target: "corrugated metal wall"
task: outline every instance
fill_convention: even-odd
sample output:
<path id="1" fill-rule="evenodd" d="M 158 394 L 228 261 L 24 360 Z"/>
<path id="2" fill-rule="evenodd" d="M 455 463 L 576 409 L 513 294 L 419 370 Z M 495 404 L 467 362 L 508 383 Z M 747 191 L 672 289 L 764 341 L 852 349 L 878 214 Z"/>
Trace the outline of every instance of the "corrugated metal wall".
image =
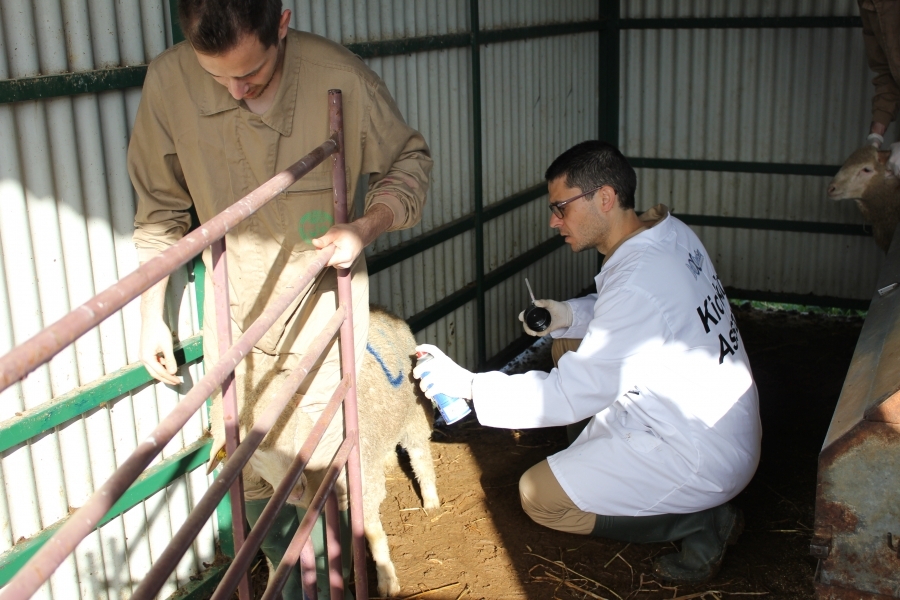
<path id="1" fill-rule="evenodd" d="M 135 201 L 124 162 L 129 132 L 140 96 L 139 88 L 0 105 L 0 251 L 0 354 L 19 344 L 137 267 L 131 236 Z M 3 492 L 0 496 L 0 553 L 67 516 L 71 507 L 79 507 L 179 399 L 177 392 L 160 385 L 148 386 L 3 453 L 0 459 Z M 0 12 L 0 79 L 142 64 L 166 48 L 166 14 L 162 3 L 128 6 L 124 3 L 4 0 Z M 35 597 L 64 599 L 81 598 L 116 598 L 129 595 L 132 581 L 139 581 L 209 483 L 201 468 L 93 533 Z M 141 325 L 137 303 L 133 303 L 17 385 L 0 394 L 0 422 L 136 361 Z M 194 294 L 183 273 L 171 284 L 172 321 L 182 339 L 198 331 Z M 169 594 L 213 558 L 213 526 L 209 526 L 165 588 Z M 163 459 L 199 438 L 205 428 L 199 414 L 163 452 Z M 199 377 L 195 366 L 190 376 Z"/>
<path id="2" fill-rule="evenodd" d="M 860 27 L 713 29 L 622 29 L 621 44 L 619 136 L 622 150 L 629 157 L 826 165 L 840 165 L 853 149 L 863 145 L 871 118 L 872 74 L 867 69 Z M 696 227 L 727 286 L 745 290 L 864 299 L 870 299 L 883 256 L 869 237 L 731 228 Z M 852 201 L 833 202 L 825 197 L 829 176 L 720 172 L 638 168 L 637 204 L 640 210 L 662 201 L 681 214 L 857 224 L 862 231 L 862 218 Z M 855 0 L 816 2 L 795 0 L 783 2 L 667 1 L 621 2 L 621 18 L 657 18 L 859 16 Z"/>
<path id="3" fill-rule="evenodd" d="M 131 239 L 134 197 L 125 167 L 125 150 L 141 90 L 133 89 L 0 104 L 0 355 L 137 267 Z M 597 135 L 597 32 L 494 43 L 480 47 L 480 80 L 474 82 L 471 46 L 365 59 L 384 78 L 408 121 L 423 132 L 436 157 L 431 192 L 420 226 L 385 236 L 367 251 L 376 255 L 474 212 L 478 196 L 486 208 L 542 182 L 542 172 L 554 157 L 577 141 Z M 0 554 L 67 515 L 101 483 L 179 398 L 165 386 L 148 386 L 0 455 Z M 0 80 L 145 64 L 173 42 L 168 0 L 129 3 L 106 0 L 4 0 L 0 8 Z M 42 598 L 101 598 L 127 597 L 209 482 L 199 469 L 91 535 L 37 595 Z M 348 44 L 469 32 L 473 8 L 468 0 L 435 3 L 424 0 L 366 1 L 287 0 L 294 26 Z M 140 322 L 136 302 L 0 397 L 0 422 L 136 361 Z M 476 281 L 476 231 L 470 230 L 372 276 L 372 299 L 409 319 Z M 489 273 L 552 237 L 543 195 L 484 224 L 483 272 Z M 597 1 L 573 1 L 552 7 L 540 0 L 479 2 L 481 31 L 598 19 Z M 591 283 L 597 256 L 558 249 L 524 270 L 539 295 L 572 296 Z M 487 356 L 493 356 L 522 335 L 515 315 L 527 304 L 522 276 L 514 276 L 486 290 Z M 418 332 L 419 340 L 436 342 L 470 368 L 478 362 L 476 298 Z M 182 339 L 199 330 L 193 286 L 183 274 L 170 284 L 172 319 Z M 214 529 L 210 525 L 164 590 L 168 594 L 212 558 Z M 167 456 L 198 438 L 204 427 L 199 415 L 162 456 Z M 476 128 L 483 142 L 481 166 L 473 162 Z M 474 98 L 480 98 L 481 124 L 473 123 Z M 481 190 L 474 187 L 475 171 L 483 172 Z"/>

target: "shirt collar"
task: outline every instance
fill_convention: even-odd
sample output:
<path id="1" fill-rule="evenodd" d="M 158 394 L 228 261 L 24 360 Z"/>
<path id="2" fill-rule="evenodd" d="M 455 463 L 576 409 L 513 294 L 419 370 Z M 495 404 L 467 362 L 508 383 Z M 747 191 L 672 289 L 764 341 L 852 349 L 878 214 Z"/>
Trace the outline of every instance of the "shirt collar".
<path id="1" fill-rule="evenodd" d="M 611 248 L 609 252 L 604 258 L 602 262 L 601 267 L 605 265 L 615 252 L 624 243 L 630 239 L 655 226 L 665 219 L 669 214 L 669 210 L 667 206 L 663 204 L 659 204 L 638 215 L 639 221 L 643 224 L 639 228 L 624 237 Z"/>
<path id="2" fill-rule="evenodd" d="M 281 79 L 273 104 L 267 112 L 259 116 L 263 123 L 284 136 L 291 136 L 292 125 L 300 79 L 299 74 L 301 62 L 300 57 L 300 37 L 297 31 L 289 30 L 285 42 L 286 46 Z M 225 87 L 215 82 L 209 74 L 202 70 L 197 62 L 198 69 L 202 74 L 201 93 L 199 94 L 198 111 L 201 116 L 210 116 L 229 110 L 242 108 L 242 102 L 234 99 Z"/>

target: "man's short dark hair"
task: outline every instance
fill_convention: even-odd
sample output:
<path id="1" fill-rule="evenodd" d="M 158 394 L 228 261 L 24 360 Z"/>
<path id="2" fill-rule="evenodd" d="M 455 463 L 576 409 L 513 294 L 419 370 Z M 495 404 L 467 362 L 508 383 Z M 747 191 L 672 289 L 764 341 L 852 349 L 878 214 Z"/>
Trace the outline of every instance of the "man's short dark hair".
<path id="1" fill-rule="evenodd" d="M 180 25 L 185 37 L 196 51 L 203 54 L 218 55 L 233 49 L 245 34 L 255 34 L 266 49 L 278 43 L 278 28 L 282 11 L 282 0 L 179 0 L 178 14 Z"/>
<path id="2" fill-rule="evenodd" d="M 617 193 L 620 207 L 626 209 L 634 209 L 635 203 L 634 196 L 637 184 L 635 172 L 620 151 L 614 146 L 606 142 L 597 140 L 589 140 L 575 145 L 555 159 L 546 171 L 545 179 L 550 182 L 564 175 L 567 187 L 576 187 L 586 191 L 607 185 L 611 186 Z"/>

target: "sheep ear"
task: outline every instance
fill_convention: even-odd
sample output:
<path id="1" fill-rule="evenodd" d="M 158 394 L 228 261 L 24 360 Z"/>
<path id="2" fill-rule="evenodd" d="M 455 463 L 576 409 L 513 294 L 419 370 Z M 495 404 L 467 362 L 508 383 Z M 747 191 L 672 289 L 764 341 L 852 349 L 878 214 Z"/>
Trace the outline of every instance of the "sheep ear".
<path id="1" fill-rule="evenodd" d="M 890 150 L 883 151 L 879 150 L 877 153 L 877 159 L 879 163 L 883 165 L 886 164 L 891 154 Z"/>

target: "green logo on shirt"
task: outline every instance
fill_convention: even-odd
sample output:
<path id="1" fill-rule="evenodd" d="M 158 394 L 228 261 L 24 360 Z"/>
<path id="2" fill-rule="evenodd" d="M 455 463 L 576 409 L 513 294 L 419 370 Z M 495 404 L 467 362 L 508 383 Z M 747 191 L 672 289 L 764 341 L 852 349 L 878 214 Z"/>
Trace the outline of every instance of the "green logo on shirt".
<path id="1" fill-rule="evenodd" d="M 307 213 L 302 216 L 299 222 L 299 234 L 304 241 L 308 243 L 327 232 L 334 222 L 333 216 L 323 211 L 315 210 Z"/>

